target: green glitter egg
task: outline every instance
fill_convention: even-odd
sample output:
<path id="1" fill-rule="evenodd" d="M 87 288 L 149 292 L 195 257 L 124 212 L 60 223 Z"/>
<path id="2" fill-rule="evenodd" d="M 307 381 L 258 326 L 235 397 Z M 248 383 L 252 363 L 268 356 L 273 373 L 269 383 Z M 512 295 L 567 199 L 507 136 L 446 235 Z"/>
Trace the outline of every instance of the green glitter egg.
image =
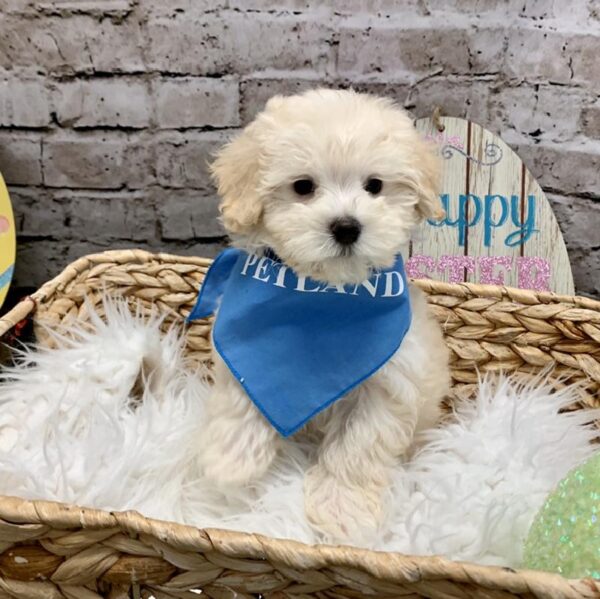
<path id="1" fill-rule="evenodd" d="M 600 580 L 600 453 L 569 473 L 549 496 L 534 521 L 525 544 L 524 555 L 524 568 L 560 573 L 567 578 L 578 578 L 591 577 Z"/>

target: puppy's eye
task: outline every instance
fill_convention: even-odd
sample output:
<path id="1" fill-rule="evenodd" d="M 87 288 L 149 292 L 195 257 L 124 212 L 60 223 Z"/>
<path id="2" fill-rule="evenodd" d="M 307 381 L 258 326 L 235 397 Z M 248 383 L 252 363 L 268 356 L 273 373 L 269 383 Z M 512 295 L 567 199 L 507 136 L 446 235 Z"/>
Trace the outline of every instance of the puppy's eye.
<path id="1" fill-rule="evenodd" d="M 382 189 L 383 183 L 380 179 L 376 178 L 369 178 L 364 185 L 365 190 L 372 195 L 376 195 L 380 193 Z"/>
<path id="2" fill-rule="evenodd" d="M 313 193 L 315 189 L 315 182 L 311 179 L 298 179 L 293 184 L 293 188 L 296 194 L 303 196 L 309 195 Z"/>

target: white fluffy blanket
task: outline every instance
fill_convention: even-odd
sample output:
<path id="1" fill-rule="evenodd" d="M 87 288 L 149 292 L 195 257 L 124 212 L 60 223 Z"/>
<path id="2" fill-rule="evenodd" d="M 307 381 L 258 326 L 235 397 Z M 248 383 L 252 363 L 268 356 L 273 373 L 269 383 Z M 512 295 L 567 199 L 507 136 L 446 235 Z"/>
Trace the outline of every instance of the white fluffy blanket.
<path id="1" fill-rule="evenodd" d="M 135 509 L 148 516 L 191 524 L 200 527 L 220 527 L 295 539 L 310 543 L 326 541 L 313 534 L 303 515 L 302 476 L 309 460 L 308 448 L 290 441 L 267 478 L 255 487 L 222 497 L 195 473 L 194 457 L 197 440 L 202 434 L 203 402 L 209 386 L 195 370 L 187 369 L 182 356 L 182 338 L 174 331 L 162 336 L 157 317 L 147 322 L 118 305 L 107 305 L 108 323 L 94 316 L 94 333 L 79 331 L 74 342 L 61 337 L 59 350 L 23 350 L 19 367 L 4 371 L 0 385 L 0 493 L 30 498 L 55 500 L 111 510 Z M 542 379 L 535 386 L 521 387 L 506 379 L 482 381 L 478 400 L 459 404 L 450 422 L 428 434 L 425 444 L 409 463 L 397 467 L 389 522 L 375 548 L 415 554 L 442 554 L 451 558 L 516 567 L 520 564 L 522 543 L 532 519 L 548 492 L 568 471 L 593 453 L 589 443 L 596 433 L 584 424 L 597 415 L 581 411 L 559 414 L 559 410 L 574 401 L 574 389 L 552 394 Z"/>

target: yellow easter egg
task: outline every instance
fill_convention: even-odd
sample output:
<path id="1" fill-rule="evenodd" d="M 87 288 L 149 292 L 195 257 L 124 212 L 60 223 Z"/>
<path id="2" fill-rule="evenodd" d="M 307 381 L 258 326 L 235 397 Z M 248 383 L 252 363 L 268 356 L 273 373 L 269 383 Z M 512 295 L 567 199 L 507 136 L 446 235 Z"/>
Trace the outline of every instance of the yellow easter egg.
<path id="1" fill-rule="evenodd" d="M 16 253 L 16 235 L 14 217 L 7 189 L 1 174 L 0 177 L 0 308 L 6 297 L 13 273 L 14 269 Z"/>

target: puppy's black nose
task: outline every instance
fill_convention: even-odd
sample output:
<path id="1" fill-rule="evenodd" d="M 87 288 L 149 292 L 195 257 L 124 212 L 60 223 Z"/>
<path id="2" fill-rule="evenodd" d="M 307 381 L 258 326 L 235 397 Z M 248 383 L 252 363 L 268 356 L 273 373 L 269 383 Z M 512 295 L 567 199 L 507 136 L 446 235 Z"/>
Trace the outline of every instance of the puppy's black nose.
<path id="1" fill-rule="evenodd" d="M 343 217 L 333 221 L 330 225 L 330 230 L 336 241 L 342 245 L 351 245 L 356 242 L 360 235 L 362 227 L 359 221 L 353 217 Z"/>

